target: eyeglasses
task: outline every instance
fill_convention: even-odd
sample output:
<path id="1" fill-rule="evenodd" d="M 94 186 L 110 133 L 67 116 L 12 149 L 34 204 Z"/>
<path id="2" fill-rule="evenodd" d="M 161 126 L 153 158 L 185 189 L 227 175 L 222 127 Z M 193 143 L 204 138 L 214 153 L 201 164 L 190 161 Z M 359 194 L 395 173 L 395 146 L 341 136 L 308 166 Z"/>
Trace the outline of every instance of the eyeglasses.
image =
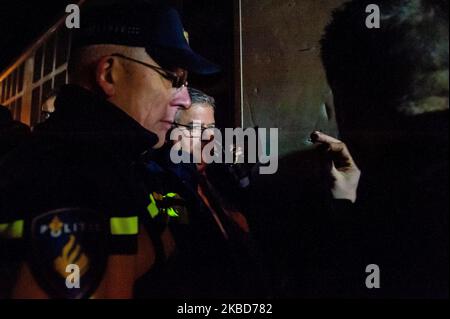
<path id="1" fill-rule="evenodd" d="M 206 126 L 203 126 L 196 124 L 187 125 L 175 122 L 171 124 L 175 127 L 182 128 L 181 131 L 185 132 L 188 134 L 183 133 L 186 137 L 193 138 L 197 138 L 202 137 L 204 131 L 211 129 L 215 129 L 216 128 L 215 124 L 211 124 Z"/>
<path id="2" fill-rule="evenodd" d="M 167 70 L 147 63 L 126 56 L 119 53 L 113 53 L 115 54 L 111 54 L 111 56 L 119 57 L 145 66 L 155 71 L 165 78 L 171 81 L 172 83 L 172 87 L 177 88 L 185 87 L 188 85 L 187 78 L 188 72 L 185 70 L 181 70 L 179 73 Z"/>

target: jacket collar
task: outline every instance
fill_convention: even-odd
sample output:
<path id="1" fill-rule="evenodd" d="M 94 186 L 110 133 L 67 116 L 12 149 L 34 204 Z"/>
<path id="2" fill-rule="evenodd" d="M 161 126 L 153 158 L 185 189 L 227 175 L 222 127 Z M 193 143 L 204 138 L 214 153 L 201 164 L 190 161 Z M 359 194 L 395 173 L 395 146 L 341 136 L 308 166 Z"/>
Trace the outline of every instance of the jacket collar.
<path id="1" fill-rule="evenodd" d="M 97 95 L 85 89 L 75 85 L 67 85 L 62 87 L 55 102 L 55 111 L 48 120 L 38 127 L 37 132 L 50 133 L 67 138 L 85 143 L 94 144 L 100 147 L 109 149 L 123 156 L 135 158 L 149 150 L 157 143 L 158 139 L 157 135 L 147 130 L 126 113 L 116 106 Z"/>

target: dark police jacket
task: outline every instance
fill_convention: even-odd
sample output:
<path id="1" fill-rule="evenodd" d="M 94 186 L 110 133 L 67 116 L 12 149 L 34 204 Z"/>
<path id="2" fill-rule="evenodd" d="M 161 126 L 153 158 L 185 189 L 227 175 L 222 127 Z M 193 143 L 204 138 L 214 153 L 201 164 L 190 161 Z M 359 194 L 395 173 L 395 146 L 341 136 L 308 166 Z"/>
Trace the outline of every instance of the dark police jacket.
<path id="1" fill-rule="evenodd" d="M 56 110 L 51 118 L 34 131 L 29 142 L 10 153 L 0 162 L 0 228 L 2 255 L 1 262 L 28 261 L 38 282 L 51 297 L 84 297 L 94 291 L 101 279 L 108 255 L 133 254 L 137 253 L 137 239 L 139 224 L 149 222 L 147 207 L 149 190 L 139 182 L 142 157 L 157 141 L 157 136 L 144 128 L 116 106 L 80 87 L 70 85 L 63 87 L 56 101 Z M 68 263 L 77 265 L 84 282 L 80 289 L 67 289 L 65 279 Z"/>
<path id="2" fill-rule="evenodd" d="M 268 293 L 264 276 L 264 270 L 257 246 L 250 233 L 245 232 L 224 210 L 217 196 L 223 194 L 207 194 L 208 199 L 227 234 L 227 239 L 222 233 L 211 211 L 197 192 L 198 185 L 202 182 L 195 165 L 191 163 L 183 163 L 175 164 L 170 160 L 168 146 L 153 152 L 152 160 L 146 168 L 151 172 L 150 176 L 164 176 L 156 179 L 163 182 L 160 188 L 167 194 L 174 193 L 180 201 L 171 206 L 176 209 L 177 216 L 168 216 L 168 226 L 176 244 L 175 253 L 162 264 L 156 264 L 151 271 L 139 280 L 135 288 L 135 293 L 138 298 L 152 298 L 156 297 L 177 298 L 243 298 L 266 297 Z"/>

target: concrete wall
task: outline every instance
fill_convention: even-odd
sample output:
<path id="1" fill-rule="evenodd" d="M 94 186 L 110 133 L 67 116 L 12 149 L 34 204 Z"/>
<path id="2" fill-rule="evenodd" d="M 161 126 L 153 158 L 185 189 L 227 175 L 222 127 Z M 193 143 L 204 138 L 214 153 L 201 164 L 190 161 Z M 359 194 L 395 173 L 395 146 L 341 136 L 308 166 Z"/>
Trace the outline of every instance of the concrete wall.
<path id="1" fill-rule="evenodd" d="M 281 156 L 307 148 L 308 144 L 307 139 L 314 129 L 319 129 L 333 134 L 337 133 L 332 103 L 325 104 L 330 94 L 321 62 L 319 41 L 324 27 L 329 20 L 331 11 L 346 1 L 338 0 L 241 0 L 242 12 L 243 89 L 244 101 L 242 109 L 244 127 L 254 126 L 279 128 L 279 151 Z"/>

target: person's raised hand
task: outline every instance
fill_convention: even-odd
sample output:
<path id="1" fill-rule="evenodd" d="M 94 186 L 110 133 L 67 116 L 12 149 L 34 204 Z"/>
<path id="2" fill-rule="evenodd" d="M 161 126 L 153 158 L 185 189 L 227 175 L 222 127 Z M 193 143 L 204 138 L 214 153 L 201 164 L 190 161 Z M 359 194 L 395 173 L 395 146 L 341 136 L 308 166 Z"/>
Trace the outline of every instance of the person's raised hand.
<path id="1" fill-rule="evenodd" d="M 354 203 L 356 201 L 357 193 L 357 189 L 361 173 L 361 172 L 354 161 L 345 143 L 335 138 L 318 131 L 316 131 L 311 134 L 311 138 L 314 143 L 322 144 L 325 151 L 331 160 L 331 167 L 330 174 L 334 181 L 331 191 L 334 198 L 339 199 L 346 199 L 350 200 Z"/>

